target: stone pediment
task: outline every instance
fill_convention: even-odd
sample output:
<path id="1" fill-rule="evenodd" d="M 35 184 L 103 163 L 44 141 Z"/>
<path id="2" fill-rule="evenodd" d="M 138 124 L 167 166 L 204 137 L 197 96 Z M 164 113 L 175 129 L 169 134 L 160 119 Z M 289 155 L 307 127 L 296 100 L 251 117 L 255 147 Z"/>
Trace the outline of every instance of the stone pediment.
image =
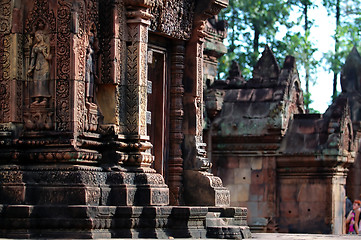
<path id="1" fill-rule="evenodd" d="M 281 145 L 280 152 L 293 155 L 310 155 L 315 156 L 314 161 L 320 161 L 329 159 L 329 156 L 345 156 L 355 151 L 355 147 L 353 141 L 353 132 L 348 101 L 344 98 L 337 98 L 335 102 L 331 105 L 323 115 L 319 114 L 305 114 L 295 115 L 293 120 Z M 299 161 L 299 158 L 288 158 L 291 160 Z M 336 157 L 332 160 L 338 159 Z"/>
<path id="2" fill-rule="evenodd" d="M 356 92 L 360 94 L 361 92 L 361 57 L 359 53 L 356 48 L 357 47 L 353 47 L 352 51 L 351 51 L 346 60 L 345 64 L 342 69 L 341 76 L 341 83 L 342 91 L 343 93 L 347 93 Z"/>
<path id="3" fill-rule="evenodd" d="M 280 69 L 276 59 L 272 51 L 267 44 L 262 54 L 262 56 L 254 67 L 253 74 L 253 79 L 263 82 L 263 81 L 267 81 L 271 80 L 278 79 L 280 73 Z"/>
<path id="4" fill-rule="evenodd" d="M 261 58 L 257 64 L 254 73 L 254 77 L 248 81 L 245 82 L 241 74 L 232 73 L 233 78 L 227 80 L 229 89 L 221 85 L 224 90 L 223 107 L 218 118 L 214 119 L 213 126 L 218 130 L 213 133 L 218 136 L 259 137 L 269 135 L 283 135 L 293 114 L 304 113 L 303 102 L 303 95 L 300 87 L 300 83 L 294 57 L 288 56 L 285 61 L 284 67 L 280 70 L 272 52 L 267 46 Z M 232 88 L 231 82 L 238 83 L 236 87 Z M 275 141 L 280 140 L 276 137 Z"/>
<path id="5" fill-rule="evenodd" d="M 355 46 L 348 56 L 346 60 L 345 64 L 342 69 L 341 76 L 341 82 L 342 92 L 339 97 L 342 98 L 346 98 L 349 100 L 350 108 L 350 113 L 352 122 L 357 122 L 361 120 L 361 110 L 360 112 L 361 106 L 361 57 Z"/>

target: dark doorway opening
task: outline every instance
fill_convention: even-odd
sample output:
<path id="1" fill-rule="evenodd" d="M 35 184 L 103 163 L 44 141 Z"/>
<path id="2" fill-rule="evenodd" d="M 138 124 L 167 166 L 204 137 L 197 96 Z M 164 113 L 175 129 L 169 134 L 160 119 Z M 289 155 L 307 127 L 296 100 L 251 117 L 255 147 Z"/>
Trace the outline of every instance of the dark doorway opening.
<path id="1" fill-rule="evenodd" d="M 150 115 L 148 118 L 148 136 L 150 136 L 150 140 L 153 145 L 152 152 L 155 158 L 153 165 L 153 167 L 158 173 L 162 174 L 167 182 L 167 167 L 169 136 L 168 132 L 169 118 L 169 80 L 169 53 L 166 46 L 164 38 L 155 36 L 150 38 L 148 48 L 148 100 L 148 111 Z"/>

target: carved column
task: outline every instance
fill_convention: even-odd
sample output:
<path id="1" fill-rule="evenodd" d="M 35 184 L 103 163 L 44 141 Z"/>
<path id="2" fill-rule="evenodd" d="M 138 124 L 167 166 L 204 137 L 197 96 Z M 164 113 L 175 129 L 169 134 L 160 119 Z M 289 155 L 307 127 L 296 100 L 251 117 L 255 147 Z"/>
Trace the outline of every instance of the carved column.
<path id="1" fill-rule="evenodd" d="M 191 38 L 186 47 L 186 59 L 185 78 L 184 83 L 185 87 L 184 102 L 185 115 L 184 128 L 185 138 L 184 151 L 186 152 L 185 157 L 185 163 L 184 165 L 185 169 L 201 170 L 205 170 L 209 169 L 210 165 L 206 157 L 206 153 L 204 149 L 205 145 L 202 140 L 202 113 L 203 105 L 202 107 L 203 99 L 203 50 L 204 36 L 205 34 L 203 30 L 205 25 L 205 20 L 209 16 L 199 16 L 199 14 L 194 23 L 195 27 Z"/>
<path id="2" fill-rule="evenodd" d="M 58 50 L 56 56 L 56 60 L 57 66 L 56 71 L 56 104 L 56 114 L 57 130 L 61 132 L 67 132 L 72 130 L 71 111 L 71 94 L 70 69 L 71 71 L 70 62 L 70 43 L 71 35 L 70 26 L 71 16 L 70 12 L 71 10 L 69 4 L 63 0 L 58 1 L 57 30 L 57 34 L 56 47 Z"/>
<path id="3" fill-rule="evenodd" d="M 22 53 L 19 46 L 22 44 L 23 36 L 21 33 L 22 22 L 22 15 L 20 11 L 20 4 L 15 4 L 14 1 L 7 0 L 0 3 L 0 8 L 3 9 L 0 13 L 0 92 L 0 122 L 6 122 L 19 123 L 22 119 L 22 107 L 21 109 L 23 95 L 22 94 L 22 81 L 23 79 L 22 72 L 18 67 L 22 65 L 23 61 Z"/>
<path id="4" fill-rule="evenodd" d="M 185 52 L 184 41 L 173 41 L 172 57 L 171 78 L 171 90 L 170 123 L 170 155 L 168 165 L 168 183 L 170 190 L 170 201 L 172 205 L 179 205 L 182 198 L 182 191 L 181 187 L 182 185 L 183 163 L 181 144 L 183 140 L 182 125 L 183 117 L 184 113 L 183 108 L 183 103 L 182 99 L 184 94 L 183 78 L 184 66 L 184 56 Z"/>
<path id="5" fill-rule="evenodd" d="M 128 28 L 127 57 L 126 82 L 125 93 L 126 113 L 125 132 L 127 141 L 129 144 L 128 158 L 124 165 L 137 166 L 142 166 L 149 167 L 153 161 L 153 157 L 149 151 L 152 146 L 148 141 L 146 121 L 147 103 L 147 55 L 148 33 L 148 29 L 152 15 L 148 13 L 148 9 L 151 5 L 152 1 L 132 1 L 128 0 L 124 2 L 127 9 L 126 15 Z"/>
<path id="6" fill-rule="evenodd" d="M 223 8 L 227 6 L 228 1 L 216 0 L 211 1 L 199 1 L 196 6 L 196 12 L 194 20 L 193 32 L 191 38 L 186 46 L 184 89 L 185 89 L 184 98 L 184 123 L 183 127 L 184 135 L 183 153 L 184 159 L 184 172 L 185 198 L 186 204 L 193 205 L 229 206 L 230 202 L 230 197 L 229 190 L 223 187 L 221 179 L 207 172 L 212 165 L 207 158 L 205 149 L 206 145 L 202 140 L 203 122 L 203 53 L 205 33 L 204 30 L 206 20 L 219 12 Z"/>

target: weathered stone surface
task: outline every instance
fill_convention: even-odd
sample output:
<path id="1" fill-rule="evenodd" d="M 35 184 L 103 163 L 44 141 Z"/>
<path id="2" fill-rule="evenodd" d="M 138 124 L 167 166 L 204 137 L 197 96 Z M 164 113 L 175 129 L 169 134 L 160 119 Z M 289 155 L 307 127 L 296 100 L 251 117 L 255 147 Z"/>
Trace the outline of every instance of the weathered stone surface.
<path id="1" fill-rule="evenodd" d="M 254 70 L 252 79 L 232 86 L 228 78 L 223 84 L 215 83 L 213 89 L 223 92 L 224 98 L 218 101 L 222 103 L 222 109 L 216 111 L 211 123 L 212 131 L 208 131 L 212 153 L 213 171 L 219 175 L 230 189 L 232 206 L 243 206 L 249 209 L 249 225 L 256 231 L 268 231 L 342 233 L 342 209 L 345 193 L 344 189 L 347 169 L 354 162 L 358 125 L 354 120 L 358 114 L 360 102 L 354 89 L 357 89 L 356 77 L 359 55 L 354 49 L 344 69 L 344 84 L 349 89 L 340 95 L 324 114 L 303 114 L 303 100 L 294 57 L 287 56 L 281 71 L 270 49 L 266 48 Z M 352 182 L 357 182 L 351 170 Z M 332 208 L 321 206 L 322 201 Z M 347 82 L 347 75 L 350 79 L 351 83 Z M 311 221 L 313 226 L 308 226 Z"/>
<path id="2" fill-rule="evenodd" d="M 196 205 L 203 206 L 213 206 L 226 207 L 230 205 L 230 197 L 229 190 L 224 187 L 221 179 L 207 172 L 203 172 L 191 170 L 184 170 L 185 180 L 184 185 L 186 189 L 185 194 L 185 200 L 188 202 L 192 202 Z"/>
<path id="3" fill-rule="evenodd" d="M 229 3 L 225 0 L 172 1 L 55 0 L 15 1 L 1 1 L 0 59 L 0 238 L 166 238 L 171 237 L 194 238 L 206 238 L 211 229 L 207 225 L 208 206 L 228 207 L 230 196 L 220 179 L 207 172 L 211 165 L 207 158 L 206 145 L 202 139 L 203 107 L 203 63 L 207 63 L 207 76 L 214 76 L 217 68 L 217 59 L 226 51 L 222 41 L 226 35 L 225 22 L 217 21 L 214 16 Z M 226 230 L 231 229 L 237 237 L 250 237 L 245 220 L 248 212 L 225 208 L 212 210 L 216 215 L 214 219 L 227 223 L 213 237 L 230 236 Z M 195 200 L 186 201 L 184 195 L 188 191 L 185 186 L 184 168 L 202 175 L 200 185 L 193 188 L 212 194 L 212 200 L 205 199 L 202 204 Z M 191 205 L 203 205 L 203 207 L 174 207 L 185 203 Z M 218 217 L 226 211 L 235 212 L 224 217 Z"/>

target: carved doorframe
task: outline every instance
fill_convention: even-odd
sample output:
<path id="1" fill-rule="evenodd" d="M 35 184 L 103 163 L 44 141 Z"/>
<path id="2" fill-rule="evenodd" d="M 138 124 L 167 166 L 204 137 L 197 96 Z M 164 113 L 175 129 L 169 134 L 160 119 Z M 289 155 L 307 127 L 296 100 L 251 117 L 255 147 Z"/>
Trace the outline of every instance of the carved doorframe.
<path id="1" fill-rule="evenodd" d="M 164 177 L 167 182 L 168 169 L 167 167 L 169 152 L 169 110 L 170 106 L 169 101 L 170 70 L 169 49 L 167 46 L 162 46 L 162 44 L 155 44 L 157 37 L 149 35 L 148 53 L 148 102 L 147 133 L 153 146 L 152 150 L 152 154 L 155 158 L 153 164 L 153 168 Z"/>

